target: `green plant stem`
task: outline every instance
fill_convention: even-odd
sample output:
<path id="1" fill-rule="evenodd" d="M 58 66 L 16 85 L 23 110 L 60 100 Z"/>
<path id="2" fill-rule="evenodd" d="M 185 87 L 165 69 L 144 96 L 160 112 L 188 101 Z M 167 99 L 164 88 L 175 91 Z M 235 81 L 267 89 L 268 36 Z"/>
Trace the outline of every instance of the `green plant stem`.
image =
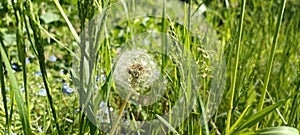
<path id="1" fill-rule="evenodd" d="M 63 131 L 61 130 L 60 129 L 58 121 L 57 114 L 55 108 L 54 103 L 50 90 L 49 84 L 47 78 L 47 74 L 45 62 L 44 49 L 44 41 L 42 37 L 41 36 L 41 32 L 39 28 L 39 20 L 40 19 L 36 18 L 35 14 L 32 13 L 32 5 L 30 0 L 27 0 L 26 3 L 26 9 L 29 16 L 29 23 L 33 32 L 33 37 L 29 37 L 34 39 L 34 45 L 33 45 L 37 50 L 37 54 L 39 65 L 41 71 L 44 84 L 47 94 L 47 96 L 50 106 L 53 116 L 55 123 L 55 125 L 59 134 L 63 134 Z M 28 30 L 27 32 L 29 32 Z"/>
<path id="2" fill-rule="evenodd" d="M 17 46 L 19 61 L 21 62 L 22 66 L 23 77 L 23 81 L 25 96 L 25 101 L 26 107 L 28 110 L 29 118 L 30 120 L 30 112 L 29 105 L 28 92 L 29 94 L 27 87 L 27 72 L 25 60 L 26 54 L 25 45 L 24 36 L 22 31 L 23 27 L 23 19 L 21 16 L 23 13 L 23 3 L 19 1 L 15 2 L 17 3 L 13 2 L 12 2 L 15 15 L 16 19 L 17 31 L 16 29 Z"/>
<path id="3" fill-rule="evenodd" d="M 275 35 L 274 34 L 273 42 L 271 48 L 271 52 L 268 60 L 267 67 L 267 75 L 266 75 L 264 80 L 264 84 L 261 96 L 258 106 L 258 111 L 261 111 L 263 107 L 264 103 L 264 101 L 266 94 L 270 78 L 271 73 L 274 60 L 276 45 L 277 47 L 278 37 L 279 33 L 282 22 L 283 15 L 286 2 L 286 0 L 284 0 L 281 5 L 280 14 L 278 17 Z M 258 128 L 259 123 L 258 122 L 256 128 Z"/>
<path id="4" fill-rule="evenodd" d="M 235 93 L 236 87 L 237 74 L 238 70 L 239 60 L 240 50 L 240 46 L 242 39 L 243 25 L 244 15 L 246 0 L 243 0 L 242 3 L 241 11 L 241 15 L 239 27 L 239 34 L 238 43 L 236 47 L 236 52 L 235 65 L 233 73 L 233 77 L 231 86 L 232 86 L 230 90 L 230 109 L 228 111 L 227 119 L 226 130 L 226 134 L 229 135 L 230 131 L 231 116 L 233 111 L 233 105 Z"/>
<path id="5" fill-rule="evenodd" d="M 80 43 L 80 39 L 77 33 L 76 32 L 76 31 L 72 24 L 69 20 L 63 9 L 58 0 L 53 0 L 53 1 L 63 17 L 67 24 L 73 36 L 77 42 L 78 43 Z"/>

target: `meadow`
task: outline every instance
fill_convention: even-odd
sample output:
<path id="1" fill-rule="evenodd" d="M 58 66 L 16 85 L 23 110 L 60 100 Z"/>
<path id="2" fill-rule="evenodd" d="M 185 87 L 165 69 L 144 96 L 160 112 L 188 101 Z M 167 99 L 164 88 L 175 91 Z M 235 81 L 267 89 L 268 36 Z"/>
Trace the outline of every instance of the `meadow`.
<path id="1" fill-rule="evenodd" d="M 152 135 L 161 134 L 208 135 L 212 134 L 221 135 L 241 134 L 246 135 L 254 134 L 275 135 L 299 135 L 300 125 L 300 1 L 296 0 L 219 0 L 215 1 L 207 0 L 159 0 L 53 0 L 49 1 L 31 0 L 6 0 L 0 2 L 0 99 L 0 134 L 16 135 L 47 134 L 125 134 Z"/>

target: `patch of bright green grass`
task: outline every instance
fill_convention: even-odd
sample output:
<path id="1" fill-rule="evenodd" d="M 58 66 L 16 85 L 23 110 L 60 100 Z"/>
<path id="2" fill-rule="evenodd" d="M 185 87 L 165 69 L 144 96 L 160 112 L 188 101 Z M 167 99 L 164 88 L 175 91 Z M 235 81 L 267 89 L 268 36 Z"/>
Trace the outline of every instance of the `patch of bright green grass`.
<path id="1" fill-rule="evenodd" d="M 174 128 L 160 116 L 170 110 L 168 104 L 175 103 L 177 96 L 177 91 L 169 91 L 165 96 L 164 100 L 150 107 L 140 108 L 134 105 L 126 104 L 119 100 L 113 86 L 110 86 L 109 78 L 111 66 L 121 44 L 126 41 L 130 40 L 130 32 L 126 31 L 128 26 L 133 27 L 140 31 L 147 29 L 154 29 L 159 31 L 173 23 L 159 18 L 148 18 L 147 22 L 143 18 L 124 23 L 110 32 L 111 36 L 99 48 L 99 57 L 105 58 L 98 63 L 99 69 L 95 71 L 95 77 L 100 77 L 97 87 L 101 90 L 104 98 L 108 98 L 112 107 L 119 108 L 124 105 L 126 110 L 131 112 L 125 117 L 138 120 L 157 118 L 169 128 L 172 134 L 299 134 L 300 127 L 299 111 L 300 71 L 300 21 L 300 4 L 298 0 L 282 1 L 273 0 L 267 1 L 254 0 L 226 1 L 209 1 L 197 2 L 199 5 L 192 1 L 192 12 L 205 3 L 206 9 L 203 15 L 206 20 L 216 31 L 223 49 L 227 66 L 226 73 L 226 87 L 222 101 L 217 111 L 205 125 L 201 124 L 201 114 L 205 113 L 203 106 L 196 107 L 188 118 L 179 126 Z M 0 40 L 1 46 L 0 83 L 1 87 L 0 106 L 0 134 L 105 134 L 89 121 L 79 106 L 79 94 L 75 89 L 71 78 L 72 64 L 74 56 L 79 40 L 78 36 L 93 16 L 115 1 L 102 1 L 89 0 L 44 2 L 27 0 L 23 3 L 21 2 L 7 1 L 0 3 Z M 206 68 L 210 65 L 200 64 L 205 62 L 205 51 L 201 52 L 193 40 L 186 39 L 186 30 L 176 24 L 170 32 L 175 37 L 184 41 L 201 68 Z M 210 78 L 200 80 L 202 89 L 210 90 Z M 175 88 L 180 86 L 180 81 L 175 81 L 168 87 Z M 173 80 L 178 80 L 179 76 L 175 74 L 169 77 Z M 200 73 L 210 75 L 209 71 L 201 70 Z M 209 96 L 204 91 L 201 96 Z M 114 113 L 118 113 L 120 109 L 114 109 Z M 176 73 L 176 68 L 169 71 Z M 198 100 L 197 104 L 202 104 L 202 101 Z"/>

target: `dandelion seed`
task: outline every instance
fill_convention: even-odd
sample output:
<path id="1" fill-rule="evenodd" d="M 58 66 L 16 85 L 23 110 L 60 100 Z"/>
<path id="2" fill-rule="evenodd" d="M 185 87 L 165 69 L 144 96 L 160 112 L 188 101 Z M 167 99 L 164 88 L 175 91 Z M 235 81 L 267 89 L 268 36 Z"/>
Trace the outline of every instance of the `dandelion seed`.
<path id="1" fill-rule="evenodd" d="M 161 79 L 160 71 L 156 63 L 152 57 L 147 51 L 143 50 L 139 50 L 131 49 L 133 50 L 124 51 L 119 58 L 115 65 L 115 69 L 113 73 L 114 80 L 119 94 L 123 98 L 128 98 L 128 94 L 130 94 L 129 100 L 136 105 L 136 103 L 144 105 L 148 105 L 152 104 L 160 98 L 158 97 L 154 97 L 150 99 L 146 99 L 149 95 L 153 96 L 160 95 L 160 93 L 164 91 L 165 87 L 164 82 L 162 77 Z"/>
<path id="2" fill-rule="evenodd" d="M 153 60 L 145 51 L 141 50 L 132 50 L 123 53 L 117 63 L 116 68 L 114 72 L 114 76 L 116 79 L 117 85 L 120 84 L 119 86 L 120 86 L 126 89 L 133 89 L 134 87 L 138 88 L 137 87 L 141 90 L 150 87 L 154 81 L 155 81 L 160 77 L 156 75 L 159 70 L 158 71 L 156 64 Z"/>
<path id="3" fill-rule="evenodd" d="M 206 12 L 207 8 L 205 4 L 201 4 L 201 5 L 199 9 L 200 14 L 202 14 L 202 13 Z"/>

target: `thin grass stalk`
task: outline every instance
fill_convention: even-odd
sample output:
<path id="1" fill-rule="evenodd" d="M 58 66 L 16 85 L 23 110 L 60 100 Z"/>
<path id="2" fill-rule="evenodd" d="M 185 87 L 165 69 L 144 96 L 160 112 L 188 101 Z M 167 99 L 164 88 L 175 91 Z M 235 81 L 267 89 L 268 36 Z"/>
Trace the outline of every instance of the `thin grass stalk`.
<path id="1" fill-rule="evenodd" d="M 247 106 L 246 107 L 243 112 L 242 112 L 240 116 L 236 121 L 230 128 L 230 133 L 229 131 L 230 135 L 235 129 L 237 127 L 240 125 L 241 125 L 243 119 L 250 107 L 249 105 Z"/>
<path id="2" fill-rule="evenodd" d="M 23 80 L 23 84 L 25 95 L 25 101 L 26 107 L 28 111 L 29 119 L 30 121 L 30 112 L 29 103 L 28 92 L 29 94 L 27 87 L 27 72 L 25 60 L 26 58 L 26 54 L 25 45 L 24 36 L 22 31 L 23 27 L 23 19 L 21 16 L 23 13 L 23 3 L 19 1 L 15 2 L 17 3 L 13 2 L 12 1 L 15 16 L 17 25 L 16 37 L 17 39 L 17 46 L 19 61 L 21 62 L 22 66 Z"/>
<path id="3" fill-rule="evenodd" d="M 163 0 L 162 18 L 161 22 L 162 21 L 161 31 L 162 41 L 161 52 L 163 52 L 161 56 L 162 60 L 161 71 L 160 70 L 161 74 L 164 74 L 164 69 L 166 65 L 167 57 L 166 55 L 168 54 L 167 49 L 168 51 L 168 45 L 166 36 L 164 35 L 167 31 L 166 24 L 167 26 L 166 13 L 165 15 L 166 11 L 166 0 Z"/>
<path id="4" fill-rule="evenodd" d="M 24 11 L 22 15 L 23 17 L 24 23 L 26 31 L 26 33 L 28 37 L 31 37 L 30 33 L 29 30 L 30 32 L 29 27 L 30 27 L 29 22 L 27 15 L 28 14 L 28 10 L 25 10 L 25 13 Z M 31 46 L 29 47 L 32 47 L 34 53 L 37 57 L 37 49 L 35 47 L 33 42 L 31 38 L 28 38 L 29 41 Z M 28 5 L 25 5 L 25 9 L 26 7 Z"/>
<path id="5" fill-rule="evenodd" d="M 53 0 L 53 1 L 58 9 L 65 20 L 73 36 L 77 42 L 78 43 L 80 43 L 80 39 L 76 32 L 76 31 L 72 24 L 69 20 L 63 9 L 58 0 Z"/>
<path id="6" fill-rule="evenodd" d="M 188 110 L 182 112 L 188 112 L 189 107 L 192 103 L 194 99 L 191 98 L 193 98 L 192 94 L 193 92 L 191 91 L 196 90 L 192 88 L 192 68 L 192 57 L 193 55 L 191 51 L 191 32 L 190 34 L 191 26 L 191 14 L 192 10 L 191 8 L 192 4 L 192 0 L 190 0 L 188 1 L 187 14 L 185 14 L 187 17 L 187 21 L 185 25 L 187 26 L 185 26 L 187 29 L 186 34 L 184 38 L 185 38 L 184 45 L 186 47 L 184 50 L 184 56 L 187 56 L 186 65 L 187 63 L 187 81 L 185 93 L 184 92 L 186 99 L 186 107 L 184 107 Z M 182 127 L 183 134 L 185 129 L 183 128 Z M 183 114 L 186 115 L 190 115 L 188 114 Z M 184 124 L 185 123 L 181 124 L 184 125 Z M 183 119 L 184 121 L 184 116 Z"/>
<path id="7" fill-rule="evenodd" d="M 54 104 L 53 99 L 51 95 L 50 88 L 47 78 L 47 73 L 45 63 L 44 52 L 44 48 L 42 46 L 38 45 L 37 48 L 38 48 L 38 52 L 39 56 L 38 56 L 40 68 L 42 75 L 43 81 L 47 94 L 47 96 L 50 106 L 55 122 L 56 127 L 59 134 L 63 134 L 62 130 L 60 130 L 60 129 L 57 116 L 56 110 Z"/>
<path id="8" fill-rule="evenodd" d="M 158 118 L 159 121 L 163 123 L 167 128 L 168 126 L 168 130 L 169 128 L 171 132 L 176 135 L 180 135 L 179 134 L 173 126 L 169 123 L 168 124 L 168 120 L 167 122 L 164 118 L 157 114 L 154 115 Z"/>
<path id="9" fill-rule="evenodd" d="M 276 108 L 276 111 L 277 113 L 284 125 L 287 125 L 287 123 L 282 114 L 278 108 Z M 269 99 L 270 99 L 272 104 L 275 104 L 274 99 L 273 101 L 272 97 L 268 91 L 267 92 L 268 97 L 269 95 Z"/>
<path id="10" fill-rule="evenodd" d="M 280 14 L 278 17 L 277 22 L 276 31 L 274 36 L 270 54 L 267 65 L 267 74 L 264 79 L 264 85 L 262 91 L 261 97 L 258 106 L 258 111 L 261 111 L 263 108 L 264 102 L 266 95 L 270 78 L 271 72 L 272 72 L 272 68 L 274 61 L 275 53 L 276 45 L 277 47 L 279 33 L 282 22 L 282 20 L 284 12 L 286 1 L 287 0 L 284 0 L 281 5 Z M 258 130 L 259 123 L 257 123 L 256 127 Z"/>
<path id="11" fill-rule="evenodd" d="M 231 117 L 233 110 L 233 104 L 235 95 L 236 85 L 237 76 L 239 61 L 240 49 L 242 38 L 243 26 L 244 14 L 245 10 L 246 0 L 244 0 L 242 1 L 241 12 L 241 16 L 239 26 L 239 33 L 238 42 L 236 47 L 236 51 L 235 66 L 233 72 L 233 77 L 231 85 L 230 94 L 230 109 L 228 111 L 227 117 L 226 130 L 226 134 L 229 135 L 230 133 Z"/>
<path id="12" fill-rule="evenodd" d="M 200 110 L 202 110 L 198 112 L 202 112 L 201 113 L 203 117 L 200 119 L 203 119 L 204 127 L 204 131 L 205 129 L 204 135 L 209 135 L 210 134 L 209 131 L 207 120 L 206 108 L 205 107 L 202 100 L 202 97 L 199 97 L 197 100 L 199 107 Z M 201 121 L 200 124 L 202 125 Z M 199 92 L 198 94 L 200 94 Z"/>

